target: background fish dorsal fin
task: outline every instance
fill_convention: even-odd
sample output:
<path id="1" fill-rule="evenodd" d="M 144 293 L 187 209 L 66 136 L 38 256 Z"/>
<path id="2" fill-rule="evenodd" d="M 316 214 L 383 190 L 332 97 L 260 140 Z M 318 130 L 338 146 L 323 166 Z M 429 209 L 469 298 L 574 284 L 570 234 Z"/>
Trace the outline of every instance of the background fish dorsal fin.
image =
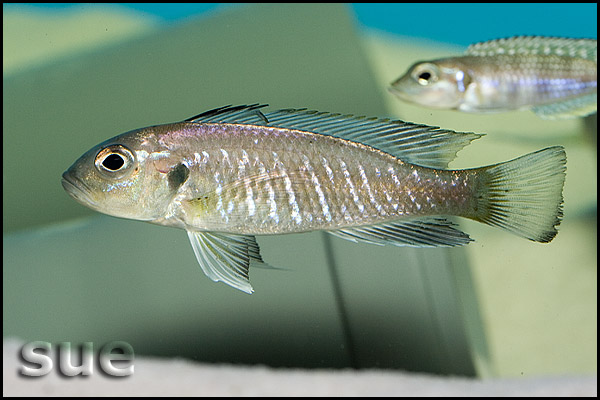
<path id="1" fill-rule="evenodd" d="M 518 36 L 481 42 L 470 45 L 466 51 L 466 55 L 477 56 L 489 56 L 501 54 L 542 55 L 558 55 L 597 61 L 597 39 L 580 39 L 549 37 L 533 36 Z"/>
<path id="2" fill-rule="evenodd" d="M 264 113 L 259 110 L 266 105 L 255 104 L 246 106 L 228 106 L 209 111 L 187 120 L 187 122 L 202 123 L 228 123 L 251 124 L 306 131 L 324 135 L 328 135 L 370 146 L 390 154 L 406 162 L 433 168 L 446 168 L 455 157 L 457 152 L 474 140 L 484 135 L 472 133 L 461 133 L 432 126 L 422 125 L 382 118 L 347 115 L 303 109 L 285 109 Z"/>

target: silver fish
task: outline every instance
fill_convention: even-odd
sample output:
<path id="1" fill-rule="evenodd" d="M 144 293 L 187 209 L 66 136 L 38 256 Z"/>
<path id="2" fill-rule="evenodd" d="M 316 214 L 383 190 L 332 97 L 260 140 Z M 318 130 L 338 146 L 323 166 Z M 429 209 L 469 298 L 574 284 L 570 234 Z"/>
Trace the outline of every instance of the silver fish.
<path id="1" fill-rule="evenodd" d="M 501 164 L 467 170 L 446 170 L 447 166 L 459 150 L 482 135 L 458 132 L 404 122 L 312 111 L 288 109 L 264 113 L 259 110 L 267 105 L 227 106 L 206 112 L 182 122 L 137 129 L 112 138 L 94 147 L 77 160 L 62 176 L 63 187 L 75 200 L 97 211 L 115 216 L 182 228 L 187 232 L 199 264 L 208 277 L 249 293 L 254 292 L 248 280 L 249 265 L 263 263 L 254 235 L 280 234 L 322 230 L 352 241 L 424 247 L 464 245 L 472 240 L 442 216 L 460 216 L 501 227 L 533 241 L 548 242 L 554 238 L 562 213 L 562 189 L 565 177 L 566 157 L 563 147 L 550 147 Z"/>
<path id="2" fill-rule="evenodd" d="M 523 36 L 471 44 L 463 56 L 416 63 L 402 76 L 391 84 L 390 91 L 403 100 L 426 106 L 444 109 L 453 109 L 466 112 L 483 113 L 530 109 L 544 119 L 570 118 L 587 115 L 597 111 L 597 41 L 593 39 L 573 39 Z"/>

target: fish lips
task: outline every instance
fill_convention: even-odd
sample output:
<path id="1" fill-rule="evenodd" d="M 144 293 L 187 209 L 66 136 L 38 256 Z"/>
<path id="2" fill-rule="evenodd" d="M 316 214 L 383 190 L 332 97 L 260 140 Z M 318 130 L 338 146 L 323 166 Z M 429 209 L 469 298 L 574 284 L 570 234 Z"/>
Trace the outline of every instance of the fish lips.
<path id="1" fill-rule="evenodd" d="M 409 90 L 407 89 L 406 85 L 399 84 L 397 83 L 401 80 L 398 80 L 388 87 L 388 91 L 392 94 L 403 100 L 411 102 L 414 102 L 414 99 L 415 93 L 413 93 Z"/>
<path id="2" fill-rule="evenodd" d="M 96 203 L 92 201 L 88 193 L 89 191 L 87 187 L 84 183 L 77 179 L 72 176 L 69 171 L 65 171 L 62 175 L 61 183 L 65 191 L 74 199 L 81 204 L 90 207 L 95 207 Z"/>

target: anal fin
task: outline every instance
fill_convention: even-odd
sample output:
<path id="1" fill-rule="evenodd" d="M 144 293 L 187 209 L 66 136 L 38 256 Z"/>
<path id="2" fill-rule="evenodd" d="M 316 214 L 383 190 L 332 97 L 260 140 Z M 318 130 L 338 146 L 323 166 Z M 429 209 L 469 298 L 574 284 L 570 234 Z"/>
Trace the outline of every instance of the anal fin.
<path id="1" fill-rule="evenodd" d="M 398 246 L 427 247 L 451 247 L 464 245 L 472 241 L 466 233 L 454 228 L 454 224 L 442 218 L 420 218 L 403 221 L 396 221 L 389 223 L 334 230 L 328 232 L 334 235 L 351 241 L 358 242 L 358 241 L 381 245 L 390 244 Z"/>

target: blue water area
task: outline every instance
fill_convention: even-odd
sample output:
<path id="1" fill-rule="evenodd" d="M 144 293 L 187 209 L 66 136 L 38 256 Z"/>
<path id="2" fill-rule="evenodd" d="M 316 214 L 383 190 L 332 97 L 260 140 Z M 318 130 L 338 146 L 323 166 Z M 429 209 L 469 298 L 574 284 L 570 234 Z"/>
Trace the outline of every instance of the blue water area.
<path id="1" fill-rule="evenodd" d="M 597 38 L 597 4 L 535 3 L 512 4 L 502 3 L 445 3 L 441 4 L 431 3 L 420 3 L 418 4 L 353 4 L 357 18 L 362 25 L 396 34 L 420 37 L 445 42 L 466 45 L 479 41 L 518 35 L 530 35 Z"/>
<path id="2" fill-rule="evenodd" d="M 380 4 L 352 3 L 350 6 L 361 26 L 400 35 L 417 37 L 462 45 L 467 45 L 474 42 L 516 35 L 532 35 L 597 38 L 597 3 L 525 3 L 521 4 L 493 3 L 454 3 Z M 121 3 L 122 6 L 159 17 L 166 21 L 174 21 L 211 12 L 223 6 L 242 7 L 244 4 L 212 3 L 183 3 L 171 4 L 149 3 Z M 49 4 L 31 3 L 37 7 L 56 8 L 72 7 L 78 3 L 55 3 Z"/>

